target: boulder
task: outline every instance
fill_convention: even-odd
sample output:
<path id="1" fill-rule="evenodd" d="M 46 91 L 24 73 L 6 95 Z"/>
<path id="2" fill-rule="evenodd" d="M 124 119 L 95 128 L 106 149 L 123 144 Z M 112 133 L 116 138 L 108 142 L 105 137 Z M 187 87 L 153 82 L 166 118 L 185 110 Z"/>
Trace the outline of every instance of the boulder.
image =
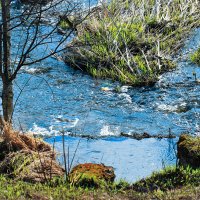
<path id="1" fill-rule="evenodd" d="M 113 182 L 115 178 L 114 170 L 113 167 L 107 166 L 106 166 L 103 164 L 86 163 L 84 164 L 80 164 L 74 167 L 70 173 L 69 178 L 71 183 L 75 185 L 87 187 L 99 187 L 103 184 Z"/>
<path id="2" fill-rule="evenodd" d="M 188 165 L 194 168 L 200 168 L 200 137 L 196 136 L 191 136 L 187 134 L 182 134 L 180 137 L 178 142 L 177 145 L 178 154 L 179 164 L 183 166 L 188 166 Z"/>

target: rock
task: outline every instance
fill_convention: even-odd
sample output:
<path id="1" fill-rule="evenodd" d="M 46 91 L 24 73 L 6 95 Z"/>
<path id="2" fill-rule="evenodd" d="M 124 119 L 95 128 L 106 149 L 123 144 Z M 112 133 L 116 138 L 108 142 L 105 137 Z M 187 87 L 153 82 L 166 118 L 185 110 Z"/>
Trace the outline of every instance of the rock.
<path id="1" fill-rule="evenodd" d="M 113 89 L 108 87 L 102 87 L 101 90 L 105 92 L 113 91 Z"/>
<path id="2" fill-rule="evenodd" d="M 172 134 L 167 134 L 169 135 L 163 134 L 150 135 L 150 134 L 145 132 L 140 134 L 141 133 L 131 133 L 133 134 L 122 133 L 124 132 L 120 133 L 120 136 L 126 137 L 134 139 L 139 140 L 150 138 L 154 138 L 159 139 L 170 138 L 168 139 L 172 138 L 176 138 L 176 136 Z"/>
<path id="3" fill-rule="evenodd" d="M 75 185 L 87 187 L 99 187 L 107 182 L 113 182 L 115 178 L 114 170 L 113 167 L 107 166 L 106 166 L 103 164 L 96 164 L 90 163 L 86 163 L 84 164 L 80 164 L 74 167 L 71 172 L 69 176 L 70 182 L 74 184 Z"/>
<path id="4" fill-rule="evenodd" d="M 179 164 L 183 166 L 187 166 L 189 165 L 194 168 L 200 168 L 200 137 L 196 136 L 196 137 L 188 135 L 189 134 L 185 134 L 181 135 L 177 144 L 178 155 L 179 163 Z"/>

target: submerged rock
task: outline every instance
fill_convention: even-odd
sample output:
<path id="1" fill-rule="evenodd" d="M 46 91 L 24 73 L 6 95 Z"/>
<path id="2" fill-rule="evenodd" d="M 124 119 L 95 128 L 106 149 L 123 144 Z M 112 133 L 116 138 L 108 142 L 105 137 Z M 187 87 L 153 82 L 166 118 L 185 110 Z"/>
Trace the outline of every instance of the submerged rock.
<path id="1" fill-rule="evenodd" d="M 176 138 L 176 136 L 170 133 L 168 135 L 164 134 L 162 134 L 150 135 L 149 133 L 143 132 L 145 133 L 133 133 L 129 134 L 125 133 L 120 133 L 120 136 L 126 137 L 138 140 L 140 140 L 148 138 L 152 138 L 163 139 L 167 138 L 169 139 Z"/>
<path id="2" fill-rule="evenodd" d="M 198 137 L 191 136 L 187 134 L 184 134 L 180 136 L 177 146 L 178 154 L 179 164 L 183 166 L 187 166 L 189 165 L 194 168 L 200 168 L 200 137 L 196 136 Z"/>
<path id="3" fill-rule="evenodd" d="M 96 164 L 90 163 L 86 163 L 84 164 L 80 164 L 74 167 L 71 172 L 69 176 L 70 180 L 74 185 L 85 186 L 94 187 L 98 187 L 103 184 L 107 182 L 113 182 L 115 178 L 114 170 L 113 167 L 107 166 L 106 166 L 103 164 Z"/>

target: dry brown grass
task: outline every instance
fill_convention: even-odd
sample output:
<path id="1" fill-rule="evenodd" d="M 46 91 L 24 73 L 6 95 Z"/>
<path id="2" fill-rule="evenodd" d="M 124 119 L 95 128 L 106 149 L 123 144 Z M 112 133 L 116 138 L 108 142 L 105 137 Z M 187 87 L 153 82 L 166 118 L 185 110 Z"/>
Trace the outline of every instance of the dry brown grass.
<path id="1" fill-rule="evenodd" d="M 9 149 L 14 151 L 25 150 L 36 151 L 43 152 L 52 151 L 52 149 L 50 145 L 41 140 L 37 138 L 31 137 L 30 135 L 26 134 L 26 135 L 14 130 L 13 129 L 11 125 L 3 120 L 4 119 L 0 118 L 0 124 L 2 135 L 2 137 L 5 141 L 8 146 Z"/>
<path id="2" fill-rule="evenodd" d="M 1 137 L 1 142 L 2 146 L 1 151 L 0 173 L 5 174 L 17 180 L 22 180 L 30 182 L 43 182 L 50 181 L 54 177 L 60 177 L 64 176 L 64 170 L 56 161 L 56 155 L 49 144 L 45 143 L 42 139 L 31 137 L 30 134 L 22 134 L 18 131 L 15 131 L 10 124 L 5 122 L 1 117 L 0 120 L 0 127 L 2 136 Z"/>

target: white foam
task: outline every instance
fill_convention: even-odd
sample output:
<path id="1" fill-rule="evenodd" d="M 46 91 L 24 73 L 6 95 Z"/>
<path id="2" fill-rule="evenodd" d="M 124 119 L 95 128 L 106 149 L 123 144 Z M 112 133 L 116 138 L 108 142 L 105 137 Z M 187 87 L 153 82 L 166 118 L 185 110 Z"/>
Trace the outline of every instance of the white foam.
<path id="1" fill-rule="evenodd" d="M 119 128 L 117 127 L 115 131 L 116 132 L 111 131 L 109 126 L 108 125 L 104 125 L 101 130 L 100 133 L 101 136 L 114 136 L 119 135 Z"/>
<path id="2" fill-rule="evenodd" d="M 125 93 L 129 91 L 127 90 L 132 86 L 123 86 L 120 88 L 121 92 Z"/>
<path id="3" fill-rule="evenodd" d="M 177 111 L 178 107 L 177 105 L 171 105 L 161 104 L 157 106 L 157 109 L 162 111 L 175 112 Z"/>
<path id="4" fill-rule="evenodd" d="M 25 72 L 30 74 L 34 74 L 39 71 L 38 70 L 37 68 L 31 68 L 25 67 L 23 68 Z"/>
<path id="5" fill-rule="evenodd" d="M 48 136 L 57 134 L 58 132 L 53 130 L 49 130 L 43 127 L 40 127 L 35 123 L 34 122 L 33 127 L 28 131 L 31 132 L 35 135 L 44 136 Z"/>
<path id="6" fill-rule="evenodd" d="M 119 94 L 119 97 L 121 97 L 125 99 L 128 103 L 132 103 L 132 99 L 130 95 L 126 93 L 123 93 Z"/>

